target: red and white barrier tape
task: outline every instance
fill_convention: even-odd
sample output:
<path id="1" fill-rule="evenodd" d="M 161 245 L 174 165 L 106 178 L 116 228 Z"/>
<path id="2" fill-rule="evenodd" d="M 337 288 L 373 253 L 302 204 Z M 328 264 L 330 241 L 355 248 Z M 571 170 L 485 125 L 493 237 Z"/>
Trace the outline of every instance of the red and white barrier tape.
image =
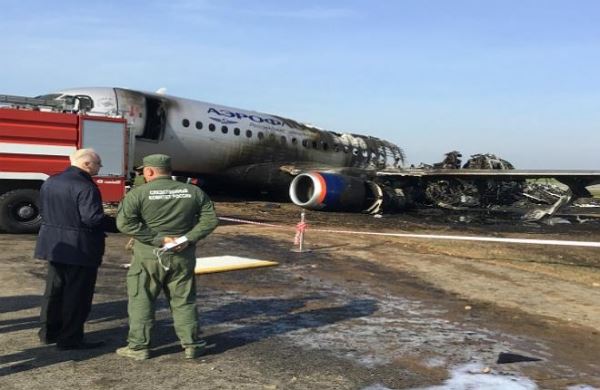
<path id="1" fill-rule="evenodd" d="M 553 245 L 564 246 L 571 246 L 594 247 L 600 248 L 600 242 L 579 241 L 557 240 L 530 239 L 512 238 L 485 237 L 483 236 L 464 236 L 442 235 L 420 234 L 398 233 L 385 233 L 369 232 L 349 231 L 325 229 L 312 229 L 312 230 L 326 233 L 347 234 L 353 234 L 372 235 L 411 238 L 436 239 L 449 240 L 472 241 L 510 243 L 521 244 Z"/>
<path id="2" fill-rule="evenodd" d="M 289 229 L 289 227 L 287 226 L 272 224 L 247 220 L 240 219 L 236 218 L 226 217 L 218 217 L 219 220 L 248 224 L 256 225 L 261 226 L 265 226 L 272 227 Z"/>
<path id="3" fill-rule="evenodd" d="M 326 233 L 382 236 L 408 238 L 449 240 L 491 242 L 504 243 L 525 244 L 567 246 L 574 246 L 600 248 L 600 242 L 580 241 L 558 240 L 529 239 L 521 238 L 501 238 L 495 237 L 473 236 L 438 235 L 426 234 L 396 233 L 386 233 L 359 231 L 355 231 L 328 229 L 311 228 L 311 231 Z M 218 217 L 222 220 L 249 224 L 266 226 L 285 229 L 292 229 L 288 226 L 278 225 L 225 217 Z M 295 245 L 299 244 L 298 240 L 308 227 L 307 222 L 301 222 L 296 225 L 296 235 L 294 241 Z"/>

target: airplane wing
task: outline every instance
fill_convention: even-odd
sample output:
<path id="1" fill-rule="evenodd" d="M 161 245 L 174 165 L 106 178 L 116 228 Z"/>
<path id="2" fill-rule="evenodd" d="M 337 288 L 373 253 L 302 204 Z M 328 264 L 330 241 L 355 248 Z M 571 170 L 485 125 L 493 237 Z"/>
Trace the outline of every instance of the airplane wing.
<path id="1" fill-rule="evenodd" d="M 568 186 L 576 197 L 587 197 L 591 196 L 590 192 L 585 188 L 589 186 L 600 184 L 600 171 L 590 170 L 530 170 L 508 169 L 503 170 L 497 169 L 424 169 L 414 168 L 403 170 L 389 170 L 379 171 L 375 174 L 380 177 L 411 177 L 443 179 L 458 178 L 480 180 L 493 180 L 506 181 L 530 179 L 554 179 Z"/>
<path id="2" fill-rule="evenodd" d="M 562 199 L 561 203 L 567 203 L 571 200 L 583 197 L 591 197 L 588 186 L 600 184 L 600 171 L 585 170 L 527 170 L 505 169 L 441 169 L 415 168 L 384 170 L 374 170 L 355 168 L 312 169 L 312 167 L 295 165 L 280 168 L 296 177 L 291 182 L 289 191 L 290 197 L 294 203 L 304 208 L 320 210 L 358 210 L 371 213 L 392 212 L 410 207 L 429 206 L 436 206 L 449 209 L 488 208 L 498 205 L 509 205 L 525 199 L 551 205 Z M 562 189 L 556 185 L 530 183 L 527 179 L 553 179 L 567 186 L 570 190 Z"/>

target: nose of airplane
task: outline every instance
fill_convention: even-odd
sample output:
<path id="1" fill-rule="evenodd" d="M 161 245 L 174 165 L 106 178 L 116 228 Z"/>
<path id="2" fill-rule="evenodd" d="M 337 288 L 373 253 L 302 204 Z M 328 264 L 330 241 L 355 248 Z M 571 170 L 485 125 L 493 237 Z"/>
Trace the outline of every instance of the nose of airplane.
<path id="1" fill-rule="evenodd" d="M 118 109 L 115 91 L 114 88 L 104 87 L 96 87 L 94 88 L 75 88 L 58 91 L 61 95 L 61 97 L 68 96 L 76 96 L 80 95 L 90 97 L 94 105 L 88 113 L 90 114 L 113 115 L 117 114 Z"/>

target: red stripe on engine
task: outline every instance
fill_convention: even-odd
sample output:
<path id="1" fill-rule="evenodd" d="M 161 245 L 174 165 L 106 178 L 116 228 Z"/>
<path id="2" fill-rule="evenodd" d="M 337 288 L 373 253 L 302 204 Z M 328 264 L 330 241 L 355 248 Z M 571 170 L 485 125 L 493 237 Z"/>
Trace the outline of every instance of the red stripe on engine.
<path id="1" fill-rule="evenodd" d="M 321 185 L 322 190 L 319 196 L 318 200 L 318 204 L 322 204 L 327 194 L 327 187 L 326 182 L 324 178 L 321 174 L 317 173 L 315 173 Z"/>

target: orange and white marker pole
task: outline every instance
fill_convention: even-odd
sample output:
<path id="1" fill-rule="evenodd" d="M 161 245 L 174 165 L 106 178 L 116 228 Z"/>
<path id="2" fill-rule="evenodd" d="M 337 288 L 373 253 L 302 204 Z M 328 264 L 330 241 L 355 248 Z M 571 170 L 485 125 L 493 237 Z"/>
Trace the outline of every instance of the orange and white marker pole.
<path id="1" fill-rule="evenodd" d="M 297 248 L 293 247 L 292 251 L 300 253 L 311 251 L 304 248 L 304 234 L 308 226 L 305 219 L 305 212 L 302 210 L 300 222 L 296 226 L 296 232 L 294 240 L 294 245 L 299 247 Z"/>

